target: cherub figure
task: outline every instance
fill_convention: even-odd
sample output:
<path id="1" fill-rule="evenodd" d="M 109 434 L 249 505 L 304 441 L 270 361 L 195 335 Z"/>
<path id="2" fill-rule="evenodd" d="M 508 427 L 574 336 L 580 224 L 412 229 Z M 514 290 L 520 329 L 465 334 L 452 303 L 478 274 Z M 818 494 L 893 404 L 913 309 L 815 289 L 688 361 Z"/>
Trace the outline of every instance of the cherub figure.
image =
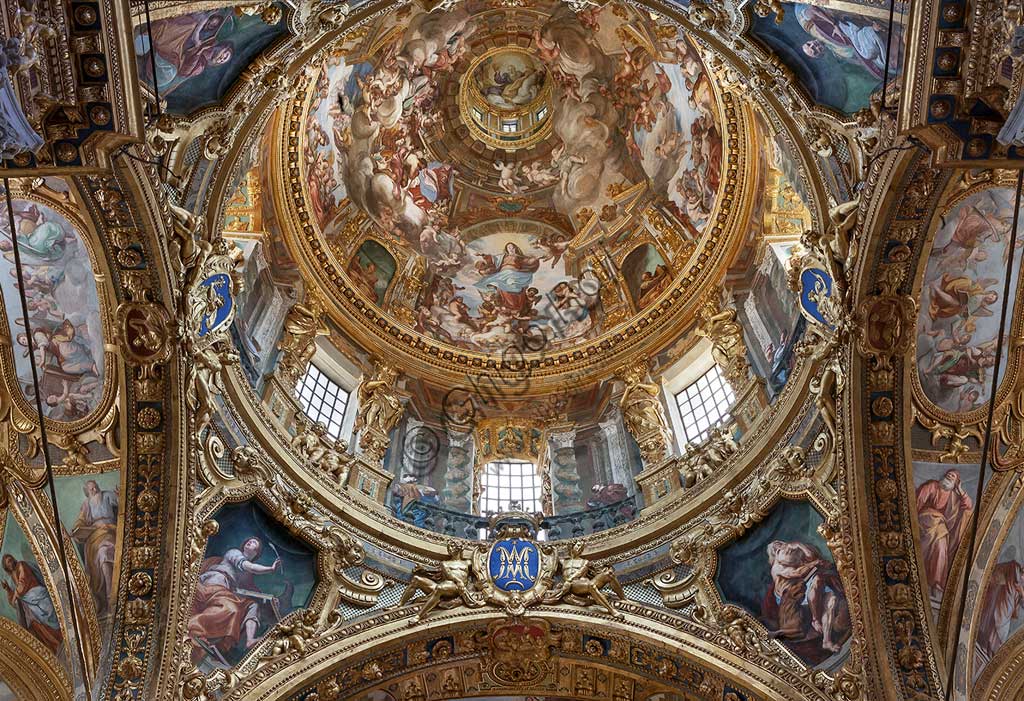
<path id="1" fill-rule="evenodd" d="M 522 191 L 516 181 L 516 177 L 519 165 L 513 162 L 507 163 L 500 161 L 496 161 L 493 166 L 499 173 L 499 185 L 501 189 L 510 194 L 518 194 Z"/>

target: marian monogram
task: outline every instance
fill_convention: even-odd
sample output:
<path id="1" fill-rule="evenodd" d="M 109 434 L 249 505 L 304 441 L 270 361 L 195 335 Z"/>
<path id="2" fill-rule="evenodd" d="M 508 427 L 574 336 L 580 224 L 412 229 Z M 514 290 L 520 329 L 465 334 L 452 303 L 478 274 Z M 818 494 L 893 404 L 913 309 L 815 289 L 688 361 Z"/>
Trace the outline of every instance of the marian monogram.
<path id="1" fill-rule="evenodd" d="M 488 572 L 496 587 L 504 591 L 525 591 L 531 589 L 537 581 L 540 563 L 539 553 L 535 544 L 527 540 L 511 538 L 498 541 L 492 546 L 488 561 Z"/>

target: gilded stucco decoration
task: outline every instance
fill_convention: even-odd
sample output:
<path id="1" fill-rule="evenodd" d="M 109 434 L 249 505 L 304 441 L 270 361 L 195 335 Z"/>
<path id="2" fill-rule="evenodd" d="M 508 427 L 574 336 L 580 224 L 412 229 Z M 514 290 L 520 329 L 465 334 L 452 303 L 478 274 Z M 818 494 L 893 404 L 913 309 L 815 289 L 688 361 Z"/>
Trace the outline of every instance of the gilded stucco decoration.
<path id="1" fill-rule="evenodd" d="M 26 699 L 419 699 L 512 698 L 805 700 L 1016 698 L 1024 687 L 1020 601 L 1022 525 L 1019 256 L 1009 237 L 1015 216 L 1022 82 L 1020 3 L 901 3 L 849 2 L 415 2 L 38 2 L 4 7 L 0 139 L 34 334 L 20 338 L 11 239 L 5 245 L 0 452 L 0 580 L 0 690 Z M 732 398 L 727 416 L 688 425 L 681 391 L 713 374 Z M 484 471 L 501 460 L 532 464 L 530 493 Z M 1006 302 L 1008 343 L 999 355 L 998 320 Z M 487 489 L 499 492 L 497 515 L 481 512 Z M 25 361 L 39 358 L 43 377 L 36 388 Z M 526 498 L 538 513 L 500 512 Z M 329 403 L 309 400 L 333 382 Z"/>

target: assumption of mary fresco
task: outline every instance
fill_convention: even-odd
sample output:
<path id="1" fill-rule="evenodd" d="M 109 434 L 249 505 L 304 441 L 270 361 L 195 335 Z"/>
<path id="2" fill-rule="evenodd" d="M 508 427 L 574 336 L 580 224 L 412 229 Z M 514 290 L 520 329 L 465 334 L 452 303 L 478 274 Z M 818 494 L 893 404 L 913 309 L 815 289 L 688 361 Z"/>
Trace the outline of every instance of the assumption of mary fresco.
<path id="1" fill-rule="evenodd" d="M 917 334 L 917 365 L 921 386 L 926 397 L 941 409 L 951 413 L 964 414 L 982 407 L 989 398 L 995 356 L 1006 265 L 1009 255 L 1009 232 L 1014 210 L 1012 191 L 1005 188 L 991 188 L 969 195 L 941 217 L 929 257 L 923 283 Z M 1013 253 L 1014 265 L 1010 290 L 1018 289 L 1021 237 Z M 1007 311 L 1011 319 L 1016 306 L 1015 294 Z"/>
<path id="2" fill-rule="evenodd" d="M 50 419 L 70 422 L 84 418 L 98 406 L 104 387 L 104 343 L 99 296 L 89 253 L 79 233 L 63 215 L 49 206 L 34 201 L 15 199 L 13 203 L 19 250 L 23 267 L 30 321 L 39 371 L 44 415 Z M 0 274 L 5 280 L 3 288 L 4 309 L 14 344 L 12 349 L 19 382 L 28 401 L 35 402 L 26 332 L 17 288 L 12 239 L 6 216 L 0 221 Z"/>

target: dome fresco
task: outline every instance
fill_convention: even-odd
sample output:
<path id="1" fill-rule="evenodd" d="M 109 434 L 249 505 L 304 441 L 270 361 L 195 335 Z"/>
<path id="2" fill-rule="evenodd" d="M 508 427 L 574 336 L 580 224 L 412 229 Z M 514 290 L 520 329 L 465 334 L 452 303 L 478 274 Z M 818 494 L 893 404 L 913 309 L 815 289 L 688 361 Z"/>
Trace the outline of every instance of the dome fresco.
<path id="1" fill-rule="evenodd" d="M 442 14 L 412 10 L 402 31 L 389 29 L 391 18 L 378 22 L 372 36 L 354 48 L 333 52 L 316 75 L 303 138 L 302 161 L 310 210 L 323 237 L 333 244 L 361 213 L 370 219 L 370 229 L 419 261 L 408 273 L 423 276 L 414 329 L 452 347 L 492 354 L 517 346 L 562 348 L 574 340 L 593 338 L 654 300 L 685 262 L 669 259 L 668 249 L 699 238 L 714 212 L 724 168 L 721 111 L 712 84 L 695 48 L 681 31 L 647 20 L 625 5 L 615 3 L 578 14 L 554 2 L 513 13 L 522 28 L 515 34 L 496 29 L 502 11 L 467 4 Z M 679 240 L 652 245 L 643 263 L 619 267 L 632 232 L 652 226 L 646 210 L 651 208 Z M 377 266 L 356 269 L 356 287 L 381 286 Z M 441 134 L 463 139 L 451 145 Z"/>
<path id="2" fill-rule="evenodd" d="M 275 0 L 8 4 L 0 87 L 0 166 L 7 210 L 0 226 L 0 701 L 902 701 L 1024 700 L 1024 308 L 1019 304 L 1024 194 L 1024 12 L 1018 3 L 883 3 L 873 0 Z"/>

